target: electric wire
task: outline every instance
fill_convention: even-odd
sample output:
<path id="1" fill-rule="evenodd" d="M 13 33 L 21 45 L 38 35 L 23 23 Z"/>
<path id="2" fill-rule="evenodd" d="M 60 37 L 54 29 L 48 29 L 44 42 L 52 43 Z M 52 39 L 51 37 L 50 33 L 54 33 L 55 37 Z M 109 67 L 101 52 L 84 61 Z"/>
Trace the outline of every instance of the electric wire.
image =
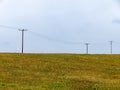
<path id="1" fill-rule="evenodd" d="M 53 38 L 54 37 L 50 37 L 46 35 L 41 34 L 41 33 L 31 31 L 31 30 L 28 31 L 35 35 L 48 40 L 62 43 L 67 44 L 83 44 L 80 42 L 74 42 L 62 40 Z M 17 30 L 22 30 L 19 28 L 13 27 L 4 25 L 0 25 L 0 27 L 5 28 Z"/>
<path id="2" fill-rule="evenodd" d="M 8 26 L 4 25 L 0 25 L 1 28 L 6 28 L 10 29 L 19 30 L 20 28 Z"/>
<path id="3" fill-rule="evenodd" d="M 53 37 L 51 37 L 47 35 L 43 34 L 30 30 L 28 30 L 28 31 L 36 36 L 40 37 L 44 39 L 56 42 L 67 44 L 84 44 L 82 45 L 86 44 L 82 42 L 74 42 L 65 40 L 57 39 Z M 0 25 L 1 28 L 5 28 L 17 30 L 22 30 L 22 29 L 15 27 L 4 25 Z M 102 45 L 106 43 L 104 43 L 100 42 L 102 43 L 90 43 L 93 45 Z M 120 42 L 113 42 L 116 44 L 120 44 Z M 112 21 L 115 22 L 117 21 Z"/>
<path id="4" fill-rule="evenodd" d="M 52 38 L 54 37 L 50 37 L 46 35 L 36 32 L 30 31 L 30 30 L 28 31 L 35 35 L 48 40 L 58 42 L 66 44 L 84 44 L 80 42 L 75 42 L 63 40 Z"/>

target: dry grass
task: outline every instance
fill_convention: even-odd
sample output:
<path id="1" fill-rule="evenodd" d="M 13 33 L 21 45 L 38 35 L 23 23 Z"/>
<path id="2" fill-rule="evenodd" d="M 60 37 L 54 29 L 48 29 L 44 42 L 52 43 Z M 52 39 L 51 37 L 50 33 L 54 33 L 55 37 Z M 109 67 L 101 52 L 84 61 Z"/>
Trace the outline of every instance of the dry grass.
<path id="1" fill-rule="evenodd" d="M 120 90 L 120 55 L 87 55 L 67 54 L 0 54 L 0 90 Z"/>

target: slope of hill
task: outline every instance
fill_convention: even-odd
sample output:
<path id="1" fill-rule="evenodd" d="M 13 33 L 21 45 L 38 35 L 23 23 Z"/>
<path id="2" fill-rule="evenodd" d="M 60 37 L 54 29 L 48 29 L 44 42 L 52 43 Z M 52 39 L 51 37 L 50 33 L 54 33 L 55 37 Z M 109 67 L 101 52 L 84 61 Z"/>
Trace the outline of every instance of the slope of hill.
<path id="1" fill-rule="evenodd" d="M 0 54 L 0 90 L 120 90 L 120 55 L 88 55 L 68 54 Z"/>

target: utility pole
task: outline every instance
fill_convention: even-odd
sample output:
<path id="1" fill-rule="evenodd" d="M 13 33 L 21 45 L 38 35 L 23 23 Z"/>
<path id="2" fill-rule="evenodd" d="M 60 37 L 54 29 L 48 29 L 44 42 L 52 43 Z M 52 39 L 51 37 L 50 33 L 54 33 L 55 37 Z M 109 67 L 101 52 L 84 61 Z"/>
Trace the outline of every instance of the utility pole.
<path id="1" fill-rule="evenodd" d="M 112 54 L 113 53 L 112 48 L 113 50 L 113 41 L 110 41 L 110 53 Z"/>
<path id="2" fill-rule="evenodd" d="M 86 54 L 88 54 L 89 47 L 87 46 L 91 45 L 89 43 L 85 43 L 86 47 Z"/>
<path id="3" fill-rule="evenodd" d="M 24 31 L 28 31 L 25 29 L 20 29 L 18 30 L 22 32 L 22 47 L 21 50 L 22 48 L 21 52 L 23 55 L 24 51 Z"/>

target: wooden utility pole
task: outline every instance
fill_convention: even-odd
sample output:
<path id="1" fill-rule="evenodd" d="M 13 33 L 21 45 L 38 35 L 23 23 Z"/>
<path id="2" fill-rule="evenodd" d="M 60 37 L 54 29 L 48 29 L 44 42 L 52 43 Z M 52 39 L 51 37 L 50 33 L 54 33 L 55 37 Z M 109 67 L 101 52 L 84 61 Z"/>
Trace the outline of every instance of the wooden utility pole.
<path id="1" fill-rule="evenodd" d="M 112 55 L 113 51 L 113 41 L 110 41 L 110 52 Z"/>
<path id="2" fill-rule="evenodd" d="M 89 43 L 85 43 L 86 47 L 86 54 L 90 53 L 89 52 Z"/>
<path id="3" fill-rule="evenodd" d="M 25 29 L 20 29 L 18 30 L 22 32 L 22 45 L 21 52 L 23 55 L 24 51 L 24 31 L 28 31 Z"/>

